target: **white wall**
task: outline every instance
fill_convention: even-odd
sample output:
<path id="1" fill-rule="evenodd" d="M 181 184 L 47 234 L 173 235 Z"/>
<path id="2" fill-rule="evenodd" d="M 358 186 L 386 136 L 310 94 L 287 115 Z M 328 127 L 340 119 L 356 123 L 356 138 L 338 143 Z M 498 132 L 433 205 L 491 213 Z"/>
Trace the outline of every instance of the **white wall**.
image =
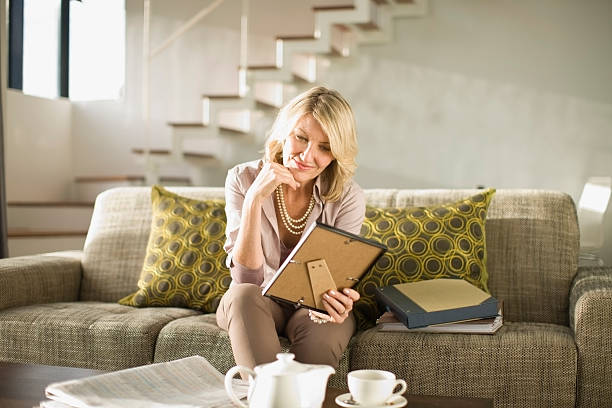
<path id="1" fill-rule="evenodd" d="M 150 128 L 149 139 L 150 147 L 166 149 L 171 147 L 171 128 L 166 124 L 170 121 L 198 122 L 202 120 L 201 94 L 237 94 L 240 34 L 240 8 L 236 9 L 235 2 L 226 2 L 151 61 L 150 76 Z M 121 101 L 75 102 L 73 114 L 73 132 L 75 139 L 75 171 L 77 175 L 100 175 L 143 174 L 142 165 L 136 162 L 130 152 L 133 147 L 143 147 L 147 143 L 142 113 L 142 46 L 143 2 L 139 0 L 126 0 L 126 35 L 127 41 L 125 97 Z M 202 1 L 181 0 L 179 8 L 177 2 L 152 2 L 151 33 L 151 48 L 155 49 L 205 5 Z M 274 42 L 271 38 L 252 34 L 249 61 L 253 63 L 264 63 L 274 61 Z M 225 171 L 218 171 L 211 182 L 223 185 Z M 170 169 L 162 173 L 166 175 L 180 175 L 181 169 Z"/>
<path id="2" fill-rule="evenodd" d="M 534 2 L 462 0 L 430 0 L 430 14 L 424 18 L 396 21 L 396 42 L 380 46 L 361 47 L 357 60 L 332 59 L 329 69 L 321 76 L 324 82 L 344 93 L 351 102 L 357 117 L 361 149 L 357 179 L 365 187 L 444 188 L 487 186 L 502 188 L 541 188 L 568 192 L 577 201 L 588 176 L 612 174 L 612 2 L 605 0 L 582 2 L 551 0 Z M 606 247 L 604 253 L 607 263 L 612 263 L 612 215 L 608 214 L 606 226 Z"/>
<path id="3" fill-rule="evenodd" d="M 71 105 L 67 99 L 48 99 L 25 95 L 20 92 L 8 89 L 6 101 L 6 132 L 4 136 L 5 150 L 6 188 L 7 201 L 61 201 L 69 198 L 71 181 L 73 176 L 71 125 Z"/>
<path id="4" fill-rule="evenodd" d="M 361 147 L 357 179 L 365 187 L 429 188 L 471 187 L 481 185 L 503 188 L 541 188 L 565 191 L 577 199 L 588 175 L 612 175 L 612 2 L 605 0 L 577 1 L 565 0 L 515 1 L 507 0 L 430 0 L 429 16 L 396 21 L 395 42 L 384 45 L 361 47 L 355 59 L 332 58 L 330 67 L 320 74 L 323 82 L 340 90 L 352 102 L 357 118 Z M 153 62 L 151 101 L 153 144 L 169 144 L 169 129 L 163 124 L 168 120 L 199 120 L 200 93 L 233 93 L 237 86 L 235 68 L 239 62 L 237 3 L 228 2 Z M 76 104 L 73 115 L 77 174 L 114 174 L 135 169 L 128 152 L 130 147 L 143 143 L 140 125 L 140 73 L 142 1 L 128 0 L 127 84 L 124 102 Z M 250 61 L 260 63 L 273 62 L 272 37 L 277 34 L 307 34 L 312 22 L 304 2 L 292 3 L 264 0 L 251 6 L 254 37 L 250 41 Z M 153 2 L 152 45 L 158 44 L 203 4 L 193 0 L 179 2 Z M 612 216 L 607 216 L 605 260 L 612 264 Z M 220 185 L 224 182 L 220 171 L 212 183 Z M 270 16 L 281 16 L 276 28 Z"/>

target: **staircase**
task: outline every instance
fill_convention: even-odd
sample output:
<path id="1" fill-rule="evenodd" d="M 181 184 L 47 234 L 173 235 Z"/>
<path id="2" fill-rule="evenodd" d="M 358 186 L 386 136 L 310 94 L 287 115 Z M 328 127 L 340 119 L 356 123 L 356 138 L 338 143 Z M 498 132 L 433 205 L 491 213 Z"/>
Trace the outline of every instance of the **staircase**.
<path id="1" fill-rule="evenodd" d="M 216 173 L 217 177 L 238 160 L 244 161 L 256 158 L 278 109 L 299 93 L 313 86 L 317 81 L 319 68 L 322 61 L 333 64 L 335 58 L 350 58 L 358 53 L 360 44 L 377 44 L 393 41 L 394 18 L 419 18 L 427 14 L 427 0 L 354 0 L 353 4 L 319 7 L 313 7 L 314 19 L 313 32 L 304 35 L 278 36 L 275 42 L 275 61 L 267 65 L 249 65 L 235 69 L 239 92 L 235 94 L 201 95 L 202 116 L 200 121 L 167 123 L 171 130 L 171 147 L 130 146 L 135 161 L 146 171 L 141 175 L 121 175 L 106 177 L 76 177 L 70 202 L 8 202 L 9 254 L 15 256 L 82 248 L 89 225 L 95 197 L 104 190 L 119 186 L 141 186 L 159 183 L 167 186 L 180 185 L 211 185 L 207 178 Z M 185 177 L 167 176 L 177 172 Z"/>
<path id="2" fill-rule="evenodd" d="M 84 243 L 93 210 L 93 202 L 74 201 L 70 202 L 7 202 L 8 239 L 9 253 L 10 257 L 32 254 L 83 248 Z"/>
<path id="3" fill-rule="evenodd" d="M 322 57 L 333 63 L 334 58 L 349 58 L 358 53 L 359 44 L 377 44 L 393 41 L 393 20 L 397 18 L 414 18 L 424 16 L 427 12 L 427 0 L 354 0 L 353 4 L 319 7 L 313 7 L 314 19 L 313 32 L 305 35 L 281 36 L 276 37 L 275 62 L 268 65 L 250 65 L 246 67 L 237 67 L 238 94 L 214 95 L 201 95 L 202 117 L 198 122 L 170 122 L 173 152 L 174 157 L 179 158 L 188 152 L 203 152 L 216 161 L 214 165 L 227 168 L 236 163 L 223 161 L 228 157 L 236 157 L 227 151 L 240 140 L 247 139 L 260 150 L 266 134 L 279 108 L 299 93 L 313 86 L 317 81 L 318 65 Z M 147 169 L 148 178 L 155 181 L 160 167 L 152 156 Z M 201 177 L 195 175 L 193 183 L 199 186 Z M 258 156 L 248 155 L 245 160 L 253 159 Z"/>

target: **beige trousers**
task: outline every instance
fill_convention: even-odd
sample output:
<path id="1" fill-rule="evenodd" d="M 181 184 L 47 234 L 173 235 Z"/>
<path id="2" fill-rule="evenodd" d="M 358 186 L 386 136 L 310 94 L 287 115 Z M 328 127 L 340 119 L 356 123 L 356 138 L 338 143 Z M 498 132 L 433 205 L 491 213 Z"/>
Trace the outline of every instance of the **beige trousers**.
<path id="1" fill-rule="evenodd" d="M 243 283 L 232 286 L 224 295 L 216 312 L 217 324 L 223 329 L 228 331 L 236 364 L 252 368 L 257 365 L 274 361 L 281 348 L 278 335 L 286 336 L 291 343 L 290 351 L 298 362 L 314 364 L 326 364 L 336 368 L 343 353 L 356 327 L 352 312 L 342 324 L 331 323 L 316 324 L 309 318 L 307 309 L 281 304 L 261 294 L 261 288 L 253 284 Z"/>

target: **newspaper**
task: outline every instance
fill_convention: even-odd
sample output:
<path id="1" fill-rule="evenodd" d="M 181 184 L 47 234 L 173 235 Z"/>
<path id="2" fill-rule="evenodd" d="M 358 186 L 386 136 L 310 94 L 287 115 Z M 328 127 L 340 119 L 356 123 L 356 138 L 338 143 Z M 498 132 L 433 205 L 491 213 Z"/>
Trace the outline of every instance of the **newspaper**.
<path id="1" fill-rule="evenodd" d="M 160 407 L 175 408 L 227 408 L 234 407 L 224 388 L 224 376 L 204 358 L 197 355 L 173 361 L 142 366 L 76 380 L 72 380 L 48 385 L 45 391 L 49 400 L 41 401 L 40 408 L 84 408 L 105 407 L 156 408 Z M 238 398 L 246 397 L 248 385 L 245 381 L 234 379 L 234 390 Z"/>

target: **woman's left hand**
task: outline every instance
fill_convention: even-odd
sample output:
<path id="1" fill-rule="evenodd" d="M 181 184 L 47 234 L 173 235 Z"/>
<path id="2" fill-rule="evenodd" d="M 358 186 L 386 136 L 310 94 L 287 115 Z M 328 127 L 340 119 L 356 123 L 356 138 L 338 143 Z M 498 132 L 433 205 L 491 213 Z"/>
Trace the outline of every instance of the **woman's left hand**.
<path id="1" fill-rule="evenodd" d="M 340 324 L 349 316 L 349 312 L 353 309 L 353 303 L 360 299 L 359 293 L 352 289 L 349 288 L 345 288 L 341 291 L 330 290 L 323 295 L 323 303 L 324 307 L 329 314 L 330 320 L 332 322 Z"/>

